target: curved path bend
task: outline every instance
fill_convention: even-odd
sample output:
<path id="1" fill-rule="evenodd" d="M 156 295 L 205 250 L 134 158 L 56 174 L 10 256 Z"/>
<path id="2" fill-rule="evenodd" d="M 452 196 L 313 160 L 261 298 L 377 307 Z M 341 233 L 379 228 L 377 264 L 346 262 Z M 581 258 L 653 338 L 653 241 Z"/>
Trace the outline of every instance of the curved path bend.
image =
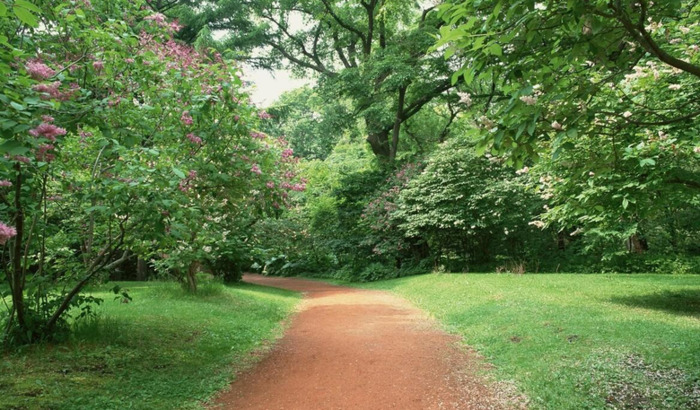
<path id="1" fill-rule="evenodd" d="M 245 282 L 303 292 L 305 298 L 285 334 L 266 358 L 251 370 L 240 375 L 230 388 L 215 400 L 212 409 L 263 409 L 267 410 L 288 409 L 310 410 L 323 409 L 490 409 L 504 407 L 503 399 L 477 373 L 485 367 L 475 354 L 459 347 L 458 339 L 441 331 L 435 322 L 405 300 L 384 292 L 348 288 L 296 278 L 276 278 L 257 275 L 244 275 Z"/>

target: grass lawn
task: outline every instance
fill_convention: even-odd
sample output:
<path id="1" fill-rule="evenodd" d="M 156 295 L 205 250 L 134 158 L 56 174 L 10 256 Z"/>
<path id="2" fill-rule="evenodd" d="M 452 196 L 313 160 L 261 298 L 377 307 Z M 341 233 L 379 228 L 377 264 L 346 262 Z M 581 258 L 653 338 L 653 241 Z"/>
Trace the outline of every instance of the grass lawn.
<path id="1" fill-rule="evenodd" d="M 251 364 L 256 357 L 250 353 L 281 333 L 280 322 L 286 318 L 299 300 L 299 296 L 292 292 L 246 284 L 228 287 L 216 283 L 205 284 L 196 296 L 187 295 L 175 283 L 132 282 L 119 284 L 129 290 L 134 302 L 124 304 L 114 300 L 114 295 L 107 291 L 114 283 L 95 289 L 92 294 L 105 298 L 99 309 L 99 318 L 96 322 L 77 327 L 74 339 L 64 344 L 33 346 L 0 356 L 0 409 L 97 409 L 120 408 L 149 409 L 195 409 L 230 382 L 235 371 Z"/>
<path id="2" fill-rule="evenodd" d="M 445 325 L 448 330 L 463 336 L 465 343 L 476 348 L 495 367 L 493 377 L 512 381 L 530 398 L 530 408 L 563 409 L 604 408 L 641 408 L 700 409 L 700 276 L 642 275 L 577 275 L 555 274 L 524 275 L 498 274 L 430 274 L 362 285 L 367 288 L 389 290 L 405 297 L 432 314 Z"/>

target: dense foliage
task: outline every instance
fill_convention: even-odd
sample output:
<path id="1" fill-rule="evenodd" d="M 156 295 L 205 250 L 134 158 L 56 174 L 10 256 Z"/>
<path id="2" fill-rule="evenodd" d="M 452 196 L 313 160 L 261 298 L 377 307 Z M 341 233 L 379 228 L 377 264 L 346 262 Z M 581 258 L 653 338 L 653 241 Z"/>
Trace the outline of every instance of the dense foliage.
<path id="1" fill-rule="evenodd" d="M 99 302 L 79 293 L 96 276 L 144 259 L 161 274 L 174 276 L 196 291 L 196 274 L 204 266 L 235 281 L 230 272 L 240 272 L 241 247 L 251 223 L 264 214 L 286 205 L 289 192 L 304 189 L 294 170 L 297 161 L 283 139 L 271 138 L 257 129 L 266 115 L 247 102 L 237 68 L 212 50 L 194 48 L 172 39 L 181 26 L 132 2 L 81 2 L 32 4 L 17 0 L 10 11 L 0 2 L 2 74 L 0 124 L 2 135 L 0 166 L 0 240 L 2 244 L 2 267 L 10 286 L 12 304 L 3 320 L 5 333 L 12 341 L 31 341 L 52 335 L 65 326 L 71 307 L 81 307 L 82 315 L 90 314 L 90 302 Z"/>
<path id="2" fill-rule="evenodd" d="M 390 0 L 320 1 L 65 1 L 1 0 L 0 5 L 0 262 L 8 284 L 8 309 L 3 318 L 5 341 L 36 341 L 67 328 L 69 314 L 88 315 L 95 300 L 80 293 L 86 284 L 101 276 L 119 278 L 173 277 L 195 292 L 197 272 L 205 271 L 233 282 L 248 268 L 271 274 L 326 274 L 356 280 L 371 280 L 433 270 L 507 270 L 519 272 L 543 270 L 697 272 L 700 265 L 700 108 L 696 97 L 700 83 L 699 6 L 689 1 L 489 1 L 403 2 Z M 288 93 L 264 112 L 249 103 L 237 64 L 241 60 L 266 68 L 290 67 L 297 75 L 313 75 L 316 85 Z"/>
<path id="3" fill-rule="evenodd" d="M 451 79 L 456 91 L 445 90 L 397 129 L 399 153 L 390 168 L 370 159 L 342 171 L 342 176 L 324 180 L 326 190 L 314 188 L 298 206 L 294 217 L 308 220 L 307 239 L 326 256 L 327 265 L 316 269 L 347 278 L 367 280 L 435 269 L 457 270 L 500 269 L 523 272 L 540 270 L 698 272 L 700 249 L 695 238 L 700 232 L 700 146 L 697 98 L 700 51 L 697 47 L 699 6 L 688 1 L 654 2 L 548 2 L 495 0 L 446 2 L 421 14 L 424 21 L 440 16 L 439 39 L 425 53 L 442 52 L 453 70 Z M 325 162 L 332 173 L 340 168 L 332 154 Z M 307 169 L 312 180 L 319 166 Z M 358 128 L 371 137 L 371 127 Z M 338 76 L 346 82 L 350 70 Z M 343 142 L 336 149 L 347 150 Z"/>

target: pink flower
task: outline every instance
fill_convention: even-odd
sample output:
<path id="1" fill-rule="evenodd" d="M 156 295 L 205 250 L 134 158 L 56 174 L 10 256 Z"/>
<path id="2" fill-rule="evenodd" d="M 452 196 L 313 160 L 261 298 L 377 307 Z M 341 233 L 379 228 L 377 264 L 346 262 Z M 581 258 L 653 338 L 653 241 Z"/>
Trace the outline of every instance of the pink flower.
<path id="1" fill-rule="evenodd" d="M 252 172 L 259 175 L 263 173 L 262 172 L 258 164 L 253 164 L 251 168 L 251 172 Z"/>
<path id="2" fill-rule="evenodd" d="M 52 116 L 46 115 L 42 115 L 42 121 L 46 123 L 50 123 L 54 122 L 54 118 Z"/>
<path id="3" fill-rule="evenodd" d="M 4 245 L 9 239 L 17 235 L 16 229 L 13 227 L 4 224 L 4 223 L 0 222 L 0 245 Z"/>
<path id="4" fill-rule="evenodd" d="M 58 127 L 53 124 L 45 123 L 41 123 L 40 125 L 33 129 L 29 131 L 29 134 L 35 137 L 43 137 L 51 141 L 56 141 L 56 137 L 62 135 L 66 135 L 66 130 L 62 128 Z"/>
<path id="5" fill-rule="evenodd" d="M 266 187 L 270 189 L 274 189 L 275 187 L 275 183 L 271 181 L 269 182 L 267 182 Z"/>
<path id="6" fill-rule="evenodd" d="M 48 152 L 56 148 L 55 147 L 55 146 L 48 144 L 41 144 L 38 149 L 36 153 L 36 156 L 39 161 L 47 162 L 48 163 L 52 162 L 55 158 L 55 155 L 54 155 Z"/>
<path id="7" fill-rule="evenodd" d="M 38 61 L 31 61 L 26 64 L 25 68 L 30 76 L 36 80 L 44 80 L 49 78 L 55 75 L 55 71 L 46 65 Z"/>
<path id="8" fill-rule="evenodd" d="M 92 64 L 93 68 L 97 71 L 102 71 L 104 68 L 104 62 L 99 60 L 92 62 Z"/>
<path id="9" fill-rule="evenodd" d="M 168 26 L 169 31 L 174 32 L 179 32 L 183 27 L 177 20 L 173 20 Z"/>
<path id="10" fill-rule="evenodd" d="M 197 176 L 197 171 L 195 170 L 190 170 L 187 177 L 181 180 L 178 185 L 178 189 L 184 193 L 186 193 L 191 187 L 190 182 L 194 180 Z"/>
<path id="11" fill-rule="evenodd" d="M 9 187 L 13 185 L 11 181 L 7 180 L 0 180 L 0 187 Z"/>
<path id="12" fill-rule="evenodd" d="M 189 111 L 183 111 L 183 112 L 180 119 L 184 125 L 192 125 L 193 123 L 193 119 L 190 114 Z"/>
<path id="13" fill-rule="evenodd" d="M 60 94 L 59 88 L 61 84 L 60 81 L 58 81 L 48 84 L 37 84 L 31 88 L 36 91 L 41 93 L 48 94 L 48 97 L 57 98 Z"/>
<path id="14" fill-rule="evenodd" d="M 251 131 L 250 134 L 251 137 L 255 139 L 259 139 L 261 140 L 266 138 L 266 134 L 255 131 Z"/>
<path id="15" fill-rule="evenodd" d="M 16 161 L 28 164 L 31 163 L 31 159 L 27 157 L 19 155 L 17 155 L 12 158 Z"/>
<path id="16" fill-rule="evenodd" d="M 193 143 L 199 145 L 203 144 L 202 143 L 202 139 L 198 136 L 192 133 L 188 133 L 190 134 L 187 134 L 187 138 Z"/>
<path id="17" fill-rule="evenodd" d="M 43 94 L 41 98 L 45 100 L 54 99 L 60 101 L 65 101 L 71 98 L 75 92 L 79 90 L 79 86 L 76 84 L 71 84 L 70 91 L 62 92 L 58 89 L 61 85 L 61 81 L 56 81 L 49 84 L 38 84 L 33 86 L 32 89 Z"/>
<path id="18" fill-rule="evenodd" d="M 261 111 L 258 113 L 258 117 L 263 120 L 272 118 L 272 116 L 268 113 L 265 111 Z"/>
<path id="19" fill-rule="evenodd" d="M 165 15 L 161 13 L 155 13 L 153 14 L 148 16 L 144 18 L 144 20 L 156 22 L 159 25 L 165 23 L 166 19 Z"/>
<path id="20" fill-rule="evenodd" d="M 126 58 L 124 61 L 129 64 L 131 64 L 135 62 L 136 61 L 132 58 Z"/>
<path id="21" fill-rule="evenodd" d="M 281 156 L 284 160 L 284 158 L 288 158 L 293 156 L 293 150 L 291 149 L 286 149 L 282 152 Z"/>

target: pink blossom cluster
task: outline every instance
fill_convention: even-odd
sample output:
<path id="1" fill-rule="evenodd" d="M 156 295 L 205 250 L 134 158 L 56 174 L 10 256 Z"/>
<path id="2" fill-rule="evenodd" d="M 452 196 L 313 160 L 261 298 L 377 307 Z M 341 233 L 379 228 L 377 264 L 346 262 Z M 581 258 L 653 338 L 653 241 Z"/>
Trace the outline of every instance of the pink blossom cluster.
<path id="1" fill-rule="evenodd" d="M 167 61 L 169 69 L 178 69 L 183 70 L 191 68 L 197 68 L 197 74 L 203 78 L 211 78 L 211 70 L 207 67 L 200 64 L 204 59 L 204 56 L 188 45 L 179 43 L 171 39 L 164 43 L 155 39 L 153 35 L 142 32 L 140 35 L 140 42 L 143 48 L 152 52 L 157 56 L 160 61 Z"/>
<path id="2" fill-rule="evenodd" d="M 253 164 L 251 167 L 251 172 L 259 175 L 262 174 L 262 170 L 260 168 L 258 164 Z"/>
<path id="3" fill-rule="evenodd" d="M 305 190 L 306 188 L 306 184 L 304 183 L 305 182 L 292 184 L 288 182 L 283 182 L 279 185 L 284 189 L 300 192 Z"/>
<path id="4" fill-rule="evenodd" d="M 276 188 L 275 187 L 275 183 L 271 181 L 270 181 L 266 183 L 267 188 L 272 189 Z"/>
<path id="5" fill-rule="evenodd" d="M 36 152 L 36 156 L 37 160 L 44 162 L 50 163 L 55 159 L 55 155 L 49 152 L 55 149 L 55 146 L 50 144 L 41 144 L 38 148 Z"/>
<path id="6" fill-rule="evenodd" d="M 0 187 L 11 187 L 13 185 L 11 181 L 7 180 L 0 180 Z"/>
<path id="7" fill-rule="evenodd" d="M 44 83 L 35 85 L 31 88 L 35 91 L 42 93 L 41 98 L 47 100 L 54 99 L 60 101 L 66 101 L 71 98 L 74 94 L 79 88 L 78 84 L 72 83 L 70 85 L 70 89 L 67 91 L 60 91 L 61 81 L 56 81 L 48 84 Z"/>
<path id="8" fill-rule="evenodd" d="M 100 60 L 97 60 L 93 62 L 92 65 L 95 70 L 99 72 L 103 70 L 104 68 L 104 62 Z"/>
<path id="9" fill-rule="evenodd" d="M 260 111 L 258 114 L 258 116 L 259 118 L 264 120 L 273 118 L 272 117 L 272 115 L 271 115 L 265 111 Z"/>
<path id="10" fill-rule="evenodd" d="M 180 119 L 183 124 L 186 125 L 192 125 L 193 123 L 193 119 L 189 112 L 190 111 L 183 111 L 183 112 Z"/>
<path id="11" fill-rule="evenodd" d="M 198 136 L 193 133 L 190 133 L 186 136 L 188 140 L 194 144 L 199 145 L 201 145 L 203 141 L 202 141 L 201 137 Z"/>
<path id="12" fill-rule="evenodd" d="M 55 75 L 55 71 L 40 61 L 35 60 L 33 61 L 29 61 L 25 66 L 26 71 L 33 79 L 38 80 L 45 80 L 54 76 Z"/>
<path id="13" fill-rule="evenodd" d="M 284 159 L 291 158 L 293 155 L 293 150 L 288 148 L 288 149 L 283 150 L 281 157 Z"/>
<path id="14" fill-rule="evenodd" d="M 262 140 L 266 138 L 266 135 L 263 133 L 255 131 L 251 131 L 250 134 L 251 137 L 255 139 L 259 139 Z"/>
<path id="15" fill-rule="evenodd" d="M 31 163 L 31 159 L 25 156 L 19 155 L 15 155 L 15 156 L 11 158 L 15 161 L 24 163 L 28 164 Z"/>
<path id="16" fill-rule="evenodd" d="M 9 239 L 17 235 L 17 232 L 15 228 L 4 224 L 4 223 L 0 222 L 0 245 L 4 245 Z"/>
<path id="17" fill-rule="evenodd" d="M 148 16 L 143 19 L 147 21 L 152 21 L 158 25 L 161 26 L 159 25 L 165 24 L 166 20 L 166 16 L 164 14 L 160 13 L 155 13 L 153 14 Z"/>
<path id="18" fill-rule="evenodd" d="M 30 130 L 29 134 L 35 137 L 42 137 L 47 139 L 52 142 L 55 142 L 57 136 L 66 135 L 66 130 L 48 122 L 43 122 L 35 128 Z M 53 118 L 49 117 L 48 118 L 44 118 L 45 120 L 51 118 L 49 119 L 53 120 Z"/>
<path id="19" fill-rule="evenodd" d="M 398 209 L 396 201 L 402 189 L 406 187 L 411 180 L 422 171 L 423 167 L 422 163 L 410 163 L 403 166 L 401 170 L 385 181 L 393 185 L 376 198 L 369 202 L 363 211 L 361 218 L 371 221 L 371 229 L 378 231 L 384 231 L 392 228 L 391 214 Z"/>
<path id="20" fill-rule="evenodd" d="M 144 20 L 154 22 L 157 26 L 165 28 L 170 32 L 177 32 L 181 30 L 183 26 L 179 24 L 178 20 L 174 20 L 171 22 L 167 22 L 166 16 L 161 13 L 155 13 L 144 18 Z"/>
<path id="21" fill-rule="evenodd" d="M 187 177 L 181 180 L 178 185 L 178 189 L 181 191 L 186 193 L 192 186 L 192 181 L 196 180 L 197 175 L 197 171 L 195 170 L 190 170 L 188 173 Z"/>

